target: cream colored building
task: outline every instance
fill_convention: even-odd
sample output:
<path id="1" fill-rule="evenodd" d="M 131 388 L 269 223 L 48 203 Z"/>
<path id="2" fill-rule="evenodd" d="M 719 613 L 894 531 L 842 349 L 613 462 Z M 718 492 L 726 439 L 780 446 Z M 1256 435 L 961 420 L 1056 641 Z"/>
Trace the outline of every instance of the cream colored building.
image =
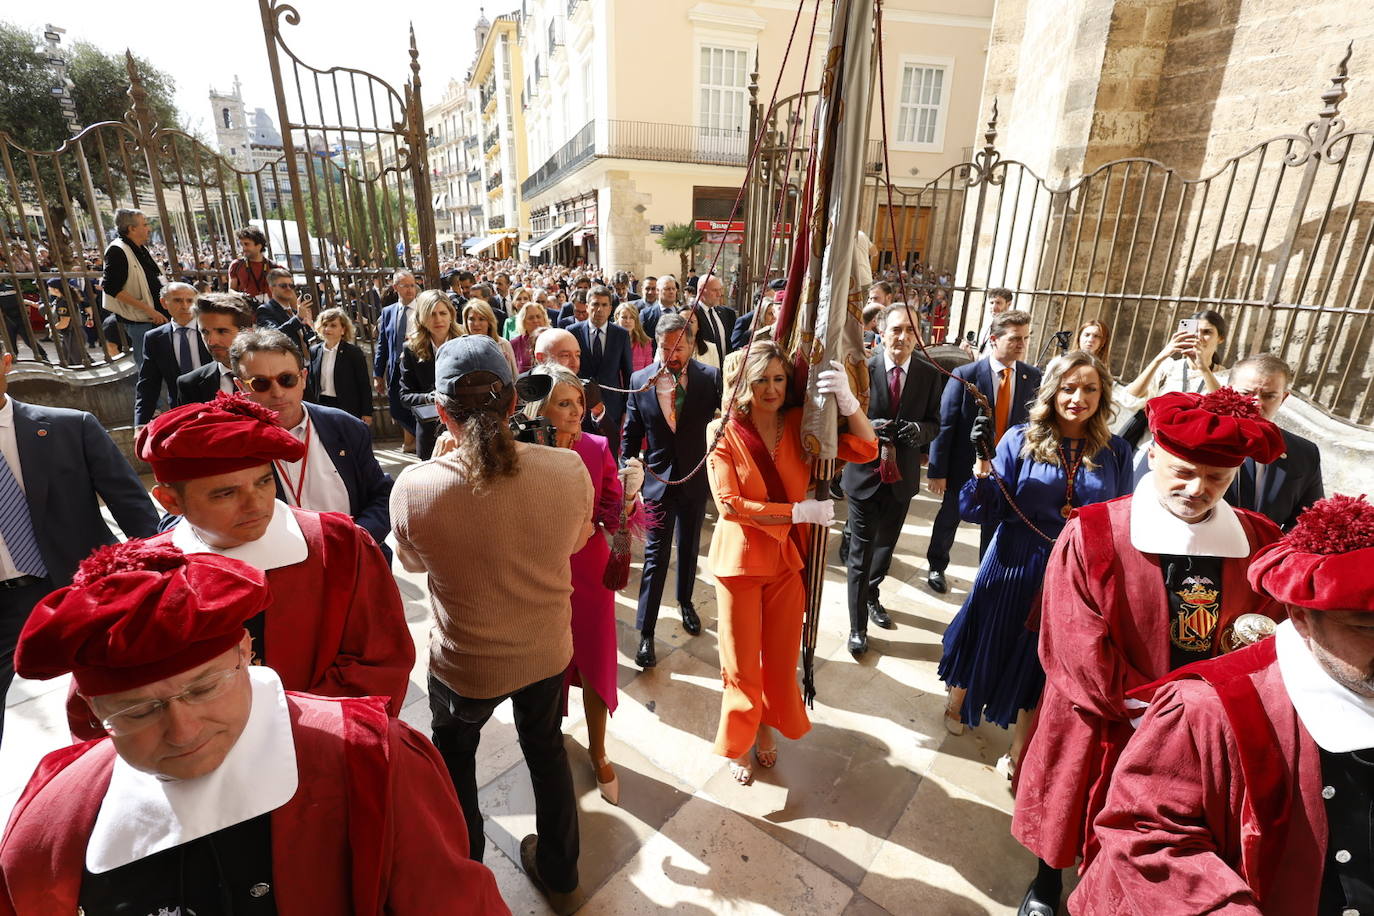
<path id="1" fill-rule="evenodd" d="M 441 100 L 425 109 L 424 118 L 429 147 L 428 153 L 436 228 L 436 240 L 441 257 L 454 257 L 466 243 L 470 244 L 487 234 L 485 198 L 482 171 L 482 157 L 476 107 L 467 80 L 450 79 Z"/>
<path id="2" fill-rule="evenodd" d="M 530 215 L 522 255 L 572 264 L 581 259 L 611 270 L 626 269 L 643 276 L 678 270 L 678 255 L 663 251 L 655 242 L 666 224 L 728 219 L 744 176 L 749 144 L 750 84 L 757 58 L 759 101 L 770 99 L 797 11 L 795 0 L 525 0 L 518 45 L 525 72 L 520 92 L 530 170 L 521 174 L 521 205 Z M 889 0 L 885 5 L 885 82 L 890 159 L 894 183 L 912 186 L 928 182 L 972 154 L 994 0 Z M 799 36 L 780 82 L 780 98 L 800 91 L 807 46 Z M 828 7 L 816 31 L 806 88 L 815 89 L 829 36 Z M 875 92 L 870 148 L 876 150 L 881 128 Z M 738 257 L 739 245 L 725 244 L 724 268 Z M 799 34 L 810 32 L 810 16 L 803 16 Z"/>
<path id="3" fill-rule="evenodd" d="M 493 257 L 506 257 L 514 253 L 522 226 L 528 226 L 528 209 L 521 199 L 520 182 L 527 169 L 527 152 L 525 140 L 525 113 L 520 102 L 525 69 L 519 50 L 521 16 L 518 11 L 497 16 L 488 29 L 482 21 L 478 23 L 479 48 L 467 81 L 470 97 L 475 96 L 474 113 L 471 124 L 477 131 L 486 235 L 464 246 L 465 253 Z"/>

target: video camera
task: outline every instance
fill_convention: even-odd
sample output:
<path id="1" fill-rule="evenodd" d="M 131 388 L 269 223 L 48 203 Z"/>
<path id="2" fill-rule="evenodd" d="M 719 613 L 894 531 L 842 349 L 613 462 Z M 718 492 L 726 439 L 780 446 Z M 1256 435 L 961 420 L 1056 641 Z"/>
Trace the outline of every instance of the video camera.
<path id="1" fill-rule="evenodd" d="M 543 417 L 527 417 L 517 412 L 508 421 L 510 430 L 517 441 L 551 447 L 555 446 L 555 430 L 553 424 L 547 419 Z"/>

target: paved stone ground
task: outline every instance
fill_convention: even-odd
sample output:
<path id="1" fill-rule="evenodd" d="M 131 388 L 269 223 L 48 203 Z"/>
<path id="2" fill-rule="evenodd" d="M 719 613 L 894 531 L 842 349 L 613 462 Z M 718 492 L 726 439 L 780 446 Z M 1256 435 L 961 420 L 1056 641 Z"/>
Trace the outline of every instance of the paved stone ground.
<path id="1" fill-rule="evenodd" d="M 776 769 L 757 771 L 753 786 L 739 787 L 711 748 L 718 719 L 720 684 L 713 585 L 704 568 L 695 592 L 704 632 L 687 638 L 672 606 L 666 606 L 659 626 L 658 667 L 644 673 L 632 662 L 638 639 L 633 626 L 638 567 L 618 602 L 621 703 L 610 724 L 609 751 L 623 785 L 619 809 L 600 799 L 588 759 L 579 693 L 573 690 L 566 738 L 581 809 L 581 877 L 586 914 L 686 913 L 873 914 L 1012 914 L 1034 869 L 1034 859 L 1008 835 L 1011 793 L 991 767 L 1010 742 L 1007 733 L 988 724 L 954 738 L 941 725 L 944 693 L 936 674 L 942 632 L 963 599 L 976 565 L 976 529 L 962 530 L 949 571 L 952 592 L 938 597 L 925 586 L 924 548 L 937 503 L 924 494 L 914 500 L 882 598 L 898 627 L 894 632 L 870 628 L 870 653 L 858 664 L 848 654 L 843 569 L 834 559 L 839 523 L 832 538 L 817 663 L 818 695 L 811 732 L 799 741 L 780 740 Z M 548 911 L 517 865 L 519 839 L 533 830 L 532 794 L 508 703 L 499 708 L 484 732 L 477 765 L 488 838 L 487 859 L 513 912 L 540 915 Z M 66 682 L 16 682 L 8 696 L 5 745 L 0 752 L 0 813 L 7 813 L 40 756 L 65 742 L 62 711 Z M 429 714 L 423 687 L 428 604 L 422 577 L 398 574 L 419 656 L 403 718 L 428 734 Z M 410 457 L 384 447 L 378 454 L 394 474 Z"/>

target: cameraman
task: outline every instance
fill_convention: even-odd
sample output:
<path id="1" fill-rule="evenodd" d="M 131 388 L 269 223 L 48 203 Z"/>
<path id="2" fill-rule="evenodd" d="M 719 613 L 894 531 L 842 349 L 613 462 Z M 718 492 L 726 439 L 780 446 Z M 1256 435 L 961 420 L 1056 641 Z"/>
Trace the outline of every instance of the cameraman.
<path id="1" fill-rule="evenodd" d="M 571 657 L 571 557 L 592 535 L 593 488 L 582 461 L 575 452 L 516 442 L 507 423 L 516 406 L 516 388 L 508 362 L 493 339 L 471 334 L 445 343 L 436 353 L 435 392 L 439 417 L 455 443 L 445 455 L 410 467 L 398 478 L 390 498 L 398 558 L 409 572 L 427 572 L 432 612 L 428 687 L 434 741 L 449 769 L 468 823 L 472 858 L 481 861 L 485 843 L 474 764 L 481 729 L 497 706 L 509 697 L 534 791 L 538 835 L 527 836 L 521 844 L 522 866 L 558 912 L 568 911 L 576 887 L 579 841 L 576 802 L 561 730 L 563 676 Z M 547 395 L 547 376 L 525 381 L 528 396 Z"/>
<path id="2" fill-rule="evenodd" d="M 896 628 L 879 600 L 879 586 L 887 574 L 911 499 L 920 488 L 921 447 L 933 440 L 939 430 L 941 397 L 945 386 L 942 374 L 923 357 L 912 357 L 917 337 L 910 318 L 914 311 L 899 303 L 886 307 L 877 320 L 882 344 L 867 363 L 870 379 L 868 413 L 880 441 L 879 459 L 865 464 L 846 463 L 840 482 L 850 503 L 841 559 L 848 565 L 848 602 L 851 624 L 848 649 L 857 660 L 867 651 L 867 621 L 886 629 Z"/>

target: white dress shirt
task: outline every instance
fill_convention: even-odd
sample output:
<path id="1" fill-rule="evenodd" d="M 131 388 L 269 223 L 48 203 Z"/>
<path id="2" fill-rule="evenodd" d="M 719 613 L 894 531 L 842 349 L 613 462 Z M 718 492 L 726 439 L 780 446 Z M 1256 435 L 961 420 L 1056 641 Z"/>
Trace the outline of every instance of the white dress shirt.
<path id="1" fill-rule="evenodd" d="M 237 389 L 235 382 L 235 376 L 231 368 L 221 363 L 216 363 L 220 374 L 220 389 L 227 393 L 234 393 Z"/>
<path id="2" fill-rule="evenodd" d="M 281 480 L 289 502 L 294 504 L 295 490 L 301 486 L 301 473 L 306 474 L 299 507 L 319 512 L 330 511 L 351 514 L 348 492 L 325 446 L 315 431 L 311 430 L 306 458 L 297 462 L 273 462 L 279 475 L 286 479 Z M 306 442 L 307 429 L 311 426 L 309 405 L 303 405 L 303 420 L 289 431 L 299 441 Z"/>
<path id="3" fill-rule="evenodd" d="M 21 490 L 26 492 L 17 444 L 14 416 L 13 400 L 6 396 L 0 410 L 0 450 Z M 16 566 L 4 542 L 3 535 L 0 533 L 0 581 L 18 577 L 24 575 Z"/>
<path id="4" fill-rule="evenodd" d="M 334 373 L 338 352 L 338 344 L 333 347 L 325 345 L 322 350 L 319 383 L 321 396 L 337 397 L 334 379 Z"/>

